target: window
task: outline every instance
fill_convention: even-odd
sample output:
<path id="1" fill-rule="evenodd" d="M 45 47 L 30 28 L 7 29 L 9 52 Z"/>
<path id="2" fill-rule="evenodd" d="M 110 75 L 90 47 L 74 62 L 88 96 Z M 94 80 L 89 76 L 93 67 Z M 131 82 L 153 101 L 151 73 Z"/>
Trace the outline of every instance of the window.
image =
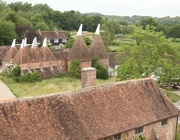
<path id="1" fill-rule="evenodd" d="M 117 134 L 115 135 L 114 136 L 114 140 L 121 140 L 121 134 Z"/>
<path id="2" fill-rule="evenodd" d="M 60 41 L 58 39 L 54 39 L 54 43 L 58 43 Z"/>
<path id="3" fill-rule="evenodd" d="M 62 39 L 62 42 L 66 42 L 66 39 Z"/>
<path id="4" fill-rule="evenodd" d="M 143 132 L 143 127 L 140 127 L 135 129 L 135 134 L 138 134 Z"/>
<path id="5" fill-rule="evenodd" d="M 166 125 L 167 123 L 167 119 L 163 120 L 162 121 L 162 125 Z"/>

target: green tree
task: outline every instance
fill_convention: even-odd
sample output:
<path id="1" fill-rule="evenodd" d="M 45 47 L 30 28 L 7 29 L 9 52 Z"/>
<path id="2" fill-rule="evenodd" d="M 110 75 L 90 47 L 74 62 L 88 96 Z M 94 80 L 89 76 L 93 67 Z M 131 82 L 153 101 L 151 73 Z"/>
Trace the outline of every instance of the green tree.
<path id="1" fill-rule="evenodd" d="M 144 18 L 139 21 L 138 26 L 142 26 L 143 30 L 144 28 L 145 30 L 148 25 L 152 30 L 154 27 L 157 27 L 158 23 L 156 22 L 154 18 L 150 17 L 146 17 L 148 18 Z"/>
<path id="2" fill-rule="evenodd" d="M 176 38 L 180 38 L 180 24 L 175 25 L 171 26 L 168 33 L 167 34 L 168 37 Z"/>
<path id="3" fill-rule="evenodd" d="M 100 79 L 108 79 L 109 77 L 108 71 L 108 67 L 107 66 L 103 64 L 98 61 L 100 59 L 98 57 L 94 57 L 92 61 L 92 67 L 96 68 L 97 72 L 96 73 L 96 77 Z"/>
<path id="4" fill-rule="evenodd" d="M 15 26 L 16 25 L 9 21 L 0 21 L 0 45 L 9 45 L 11 44 L 13 39 L 16 38 Z"/>
<path id="5" fill-rule="evenodd" d="M 133 34 L 130 36 L 136 40 L 136 45 L 132 46 L 126 46 L 122 47 L 121 52 L 118 56 L 117 58 L 119 62 L 121 65 L 117 68 L 118 75 L 117 77 L 121 80 L 125 80 L 130 79 L 148 77 L 154 75 L 155 75 L 159 83 L 165 84 L 171 82 L 176 79 L 177 80 L 180 76 L 180 54 L 177 49 L 173 46 L 172 46 L 170 41 L 166 39 L 162 32 L 155 32 L 154 30 L 147 28 L 144 31 L 141 27 L 136 27 Z"/>
<path id="6" fill-rule="evenodd" d="M 69 38 L 65 45 L 65 48 L 72 48 L 72 46 L 75 40 L 73 39 L 75 38 L 70 37 L 72 38 Z"/>
<path id="7" fill-rule="evenodd" d="M 80 61 L 76 60 L 73 60 L 71 63 L 69 71 L 69 76 L 80 79 L 81 77 L 81 72 Z"/>

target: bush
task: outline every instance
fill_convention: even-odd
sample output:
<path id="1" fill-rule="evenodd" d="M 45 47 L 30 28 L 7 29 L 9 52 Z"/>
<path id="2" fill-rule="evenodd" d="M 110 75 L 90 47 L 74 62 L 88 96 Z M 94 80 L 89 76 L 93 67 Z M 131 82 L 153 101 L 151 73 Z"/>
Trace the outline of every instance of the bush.
<path id="1" fill-rule="evenodd" d="M 92 66 L 96 68 L 97 72 L 96 73 L 96 77 L 100 79 L 108 79 L 109 77 L 108 71 L 108 67 L 103 64 L 99 62 L 98 63 L 98 59 L 100 58 L 97 57 L 93 58 L 93 61 Z"/>
<path id="2" fill-rule="evenodd" d="M 41 74 L 38 72 L 36 72 L 30 73 L 29 72 L 25 74 L 20 76 L 21 77 L 16 77 L 14 78 L 16 82 L 22 83 L 23 82 L 32 82 L 41 81 L 42 79 Z"/>
<path id="3" fill-rule="evenodd" d="M 73 60 L 71 63 L 68 75 L 71 77 L 77 78 L 80 79 L 81 77 L 81 72 L 80 61 L 76 60 Z"/>
<path id="4" fill-rule="evenodd" d="M 18 64 L 18 66 L 16 66 L 11 63 L 10 63 L 8 64 L 7 65 L 5 71 L 6 74 L 10 77 L 17 77 L 21 75 L 21 69 Z"/>

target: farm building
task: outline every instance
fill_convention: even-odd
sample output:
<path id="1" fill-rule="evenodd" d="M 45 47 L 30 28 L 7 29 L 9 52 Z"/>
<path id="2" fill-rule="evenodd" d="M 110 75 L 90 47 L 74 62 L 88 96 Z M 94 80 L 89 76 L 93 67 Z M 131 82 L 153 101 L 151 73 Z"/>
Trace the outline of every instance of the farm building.
<path id="1" fill-rule="evenodd" d="M 26 46 L 26 40 L 23 40 L 20 47 L 17 47 L 14 40 L 11 46 L 12 47 L 0 47 L 0 55 L 3 69 L 8 63 L 17 64 L 21 67 L 21 73 L 24 74 L 28 72 L 30 72 L 39 71 L 44 78 L 53 76 L 57 76 L 58 74 L 63 72 L 67 72 L 73 60 L 77 60 L 80 61 L 81 68 L 90 67 L 92 66 L 92 58 L 96 56 L 99 57 L 99 61 L 104 64 L 108 66 L 109 66 L 109 57 L 107 52 L 106 51 L 105 46 L 100 34 L 100 26 L 99 24 L 97 28 L 89 50 L 86 44 L 82 35 L 82 24 L 81 24 L 71 50 L 61 50 L 63 51 L 57 50 L 50 50 L 47 46 L 47 38 L 44 39 L 44 43 L 40 49 L 37 45 L 37 38 L 34 39 L 31 47 Z M 43 34 L 42 31 L 41 34 Z"/>
<path id="2" fill-rule="evenodd" d="M 133 138 L 144 137 L 148 140 L 175 140 L 176 129 L 177 125 L 177 120 L 179 112 L 177 108 L 172 103 L 159 89 L 153 79 L 148 78 L 144 79 L 140 79 L 114 83 L 98 86 L 94 86 L 83 88 L 79 90 L 45 96 L 41 97 L 17 99 L 15 100 L 4 102 L 0 102 L 0 133 L 1 139 L 16 139 L 20 140 L 29 139 L 35 139 L 42 140 L 46 139 L 63 140 L 108 140 L 106 139 L 115 140 L 130 140 Z"/>

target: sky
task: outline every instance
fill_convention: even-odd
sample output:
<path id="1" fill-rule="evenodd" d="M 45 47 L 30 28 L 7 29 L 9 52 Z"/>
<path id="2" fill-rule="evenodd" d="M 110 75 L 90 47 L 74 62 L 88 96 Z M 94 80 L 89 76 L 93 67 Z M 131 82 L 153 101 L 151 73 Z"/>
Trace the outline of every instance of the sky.
<path id="1" fill-rule="evenodd" d="M 18 2 L 27 2 L 33 4 L 46 4 L 55 10 L 61 11 L 61 12 L 73 10 L 83 13 L 97 12 L 106 15 L 129 16 L 138 15 L 142 16 L 163 17 L 169 16 L 172 17 L 180 16 L 180 0 L 6 0 L 7 3 Z"/>

